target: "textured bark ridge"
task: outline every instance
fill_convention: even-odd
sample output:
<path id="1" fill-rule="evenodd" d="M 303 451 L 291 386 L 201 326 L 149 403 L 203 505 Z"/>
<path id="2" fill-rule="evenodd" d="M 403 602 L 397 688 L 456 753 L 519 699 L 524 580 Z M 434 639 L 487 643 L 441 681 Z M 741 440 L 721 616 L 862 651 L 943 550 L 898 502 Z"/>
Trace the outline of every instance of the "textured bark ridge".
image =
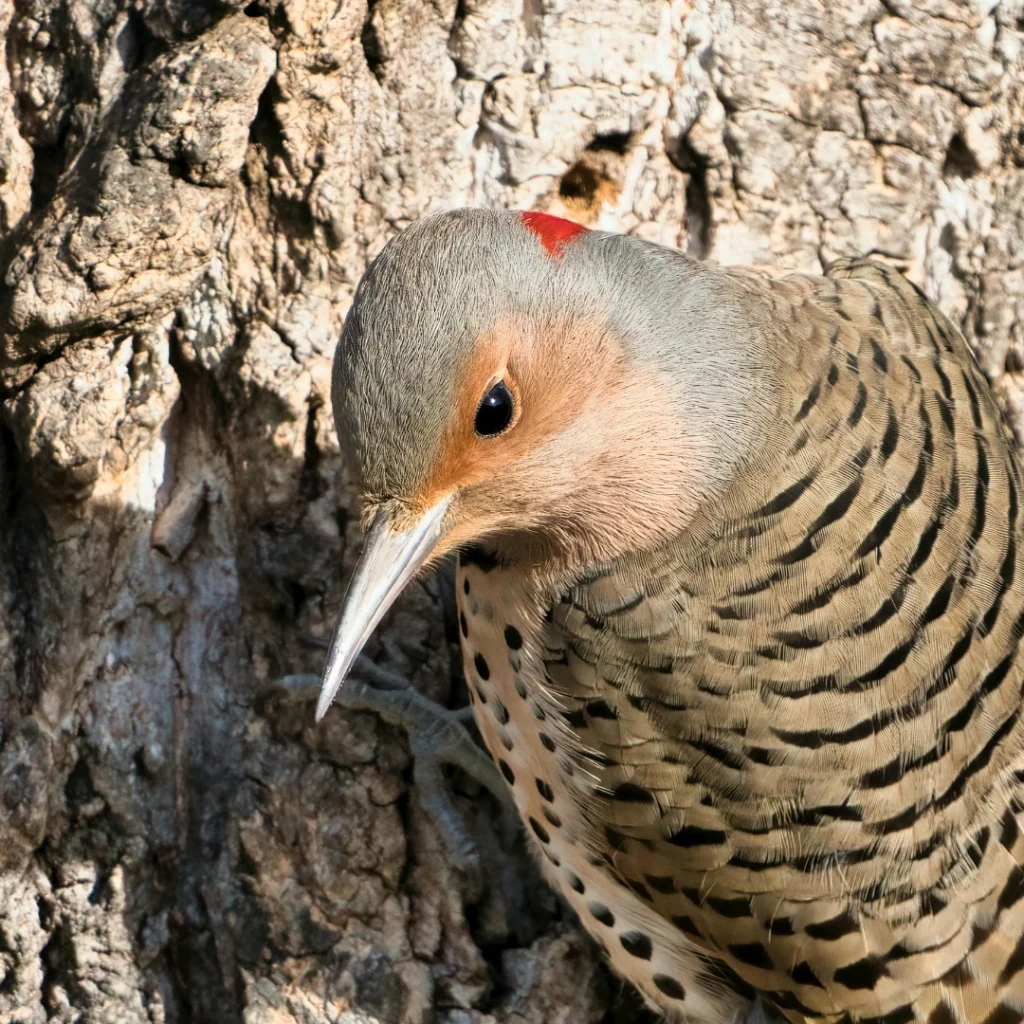
<path id="1" fill-rule="evenodd" d="M 196 1024 L 612 1024 L 629 1004 L 518 847 L 507 850 L 490 796 L 455 778 L 457 802 L 479 847 L 483 885 L 459 877 L 416 801 L 404 736 L 368 713 L 335 711 L 317 728 L 309 706 L 273 688 L 282 675 L 319 671 L 324 652 L 303 639 L 329 632 L 359 540 L 351 485 L 339 458 L 328 403 L 330 355 L 354 286 L 367 262 L 397 228 L 432 210 L 469 203 L 538 208 L 678 246 L 701 258 L 815 269 L 837 255 L 871 253 L 905 269 L 965 330 L 1020 430 L 1024 432 L 1024 137 L 1023 0 L 765 0 L 253 0 L 0 0 L 0 463 L 0 1022 Z M 412 586 L 369 649 L 374 658 L 440 701 L 463 699 L 437 579 Z"/>

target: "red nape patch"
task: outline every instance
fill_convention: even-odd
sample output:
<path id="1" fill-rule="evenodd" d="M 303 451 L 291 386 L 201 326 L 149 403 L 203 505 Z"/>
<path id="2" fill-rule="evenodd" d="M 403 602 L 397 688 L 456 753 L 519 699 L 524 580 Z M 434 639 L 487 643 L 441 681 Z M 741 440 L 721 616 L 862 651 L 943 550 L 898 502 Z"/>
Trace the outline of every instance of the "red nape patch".
<path id="1" fill-rule="evenodd" d="M 520 213 L 520 217 L 525 226 L 536 235 L 550 256 L 557 258 L 563 255 L 565 246 L 581 233 L 588 230 L 581 225 L 565 219 L 537 211 L 525 211 Z"/>

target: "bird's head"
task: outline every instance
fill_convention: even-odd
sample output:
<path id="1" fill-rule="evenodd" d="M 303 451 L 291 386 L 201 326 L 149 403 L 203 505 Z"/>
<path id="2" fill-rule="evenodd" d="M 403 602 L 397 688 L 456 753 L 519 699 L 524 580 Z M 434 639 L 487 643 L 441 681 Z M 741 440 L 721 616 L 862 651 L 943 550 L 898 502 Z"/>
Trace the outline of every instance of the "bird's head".
<path id="1" fill-rule="evenodd" d="M 679 253 L 628 237 L 591 231 L 549 215 L 467 209 L 427 217 L 395 236 L 365 272 L 346 320 L 333 369 L 332 398 L 339 439 L 361 481 L 367 541 L 350 586 L 326 671 L 317 717 L 325 712 L 360 649 L 404 585 L 421 567 L 459 546 L 484 538 L 510 561 L 566 575 L 628 552 L 649 549 L 683 529 L 701 504 L 721 492 L 751 443 L 764 407 L 757 310 L 727 279 Z"/>

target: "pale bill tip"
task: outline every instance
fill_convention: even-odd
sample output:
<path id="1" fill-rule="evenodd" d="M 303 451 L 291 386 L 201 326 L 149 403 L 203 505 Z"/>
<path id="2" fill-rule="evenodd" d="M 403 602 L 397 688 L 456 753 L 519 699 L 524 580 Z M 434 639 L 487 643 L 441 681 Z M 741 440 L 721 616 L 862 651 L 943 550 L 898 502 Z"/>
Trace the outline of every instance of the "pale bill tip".
<path id="1" fill-rule="evenodd" d="M 429 558 L 444 533 L 442 523 L 451 499 L 446 497 L 429 509 L 407 530 L 394 532 L 381 511 L 375 516 L 346 594 L 339 623 L 329 650 L 315 716 L 317 723 L 322 719 L 333 702 L 352 665 L 376 626 L 407 583 Z"/>

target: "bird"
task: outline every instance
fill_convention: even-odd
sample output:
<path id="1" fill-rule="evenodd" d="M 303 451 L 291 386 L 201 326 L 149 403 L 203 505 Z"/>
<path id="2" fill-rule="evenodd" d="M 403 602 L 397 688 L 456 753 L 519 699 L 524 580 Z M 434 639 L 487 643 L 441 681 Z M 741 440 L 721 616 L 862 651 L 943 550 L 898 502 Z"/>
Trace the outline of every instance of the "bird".
<path id="1" fill-rule="evenodd" d="M 585 227 L 543 212 L 464 208 L 426 216 L 395 234 L 364 272 L 345 320 L 332 369 L 332 403 L 341 450 L 358 472 L 366 538 L 330 648 L 316 717 L 323 717 L 372 631 L 411 578 L 453 552 L 463 665 L 477 729 L 507 786 L 540 867 L 618 972 L 670 1020 L 708 1022 L 766 1019 L 834 1024 L 1018 1024 L 1024 1017 L 1024 690 L 1021 468 L 1012 433 L 964 337 L 914 283 L 885 263 L 843 256 L 819 274 L 715 265 L 638 238 Z"/>

